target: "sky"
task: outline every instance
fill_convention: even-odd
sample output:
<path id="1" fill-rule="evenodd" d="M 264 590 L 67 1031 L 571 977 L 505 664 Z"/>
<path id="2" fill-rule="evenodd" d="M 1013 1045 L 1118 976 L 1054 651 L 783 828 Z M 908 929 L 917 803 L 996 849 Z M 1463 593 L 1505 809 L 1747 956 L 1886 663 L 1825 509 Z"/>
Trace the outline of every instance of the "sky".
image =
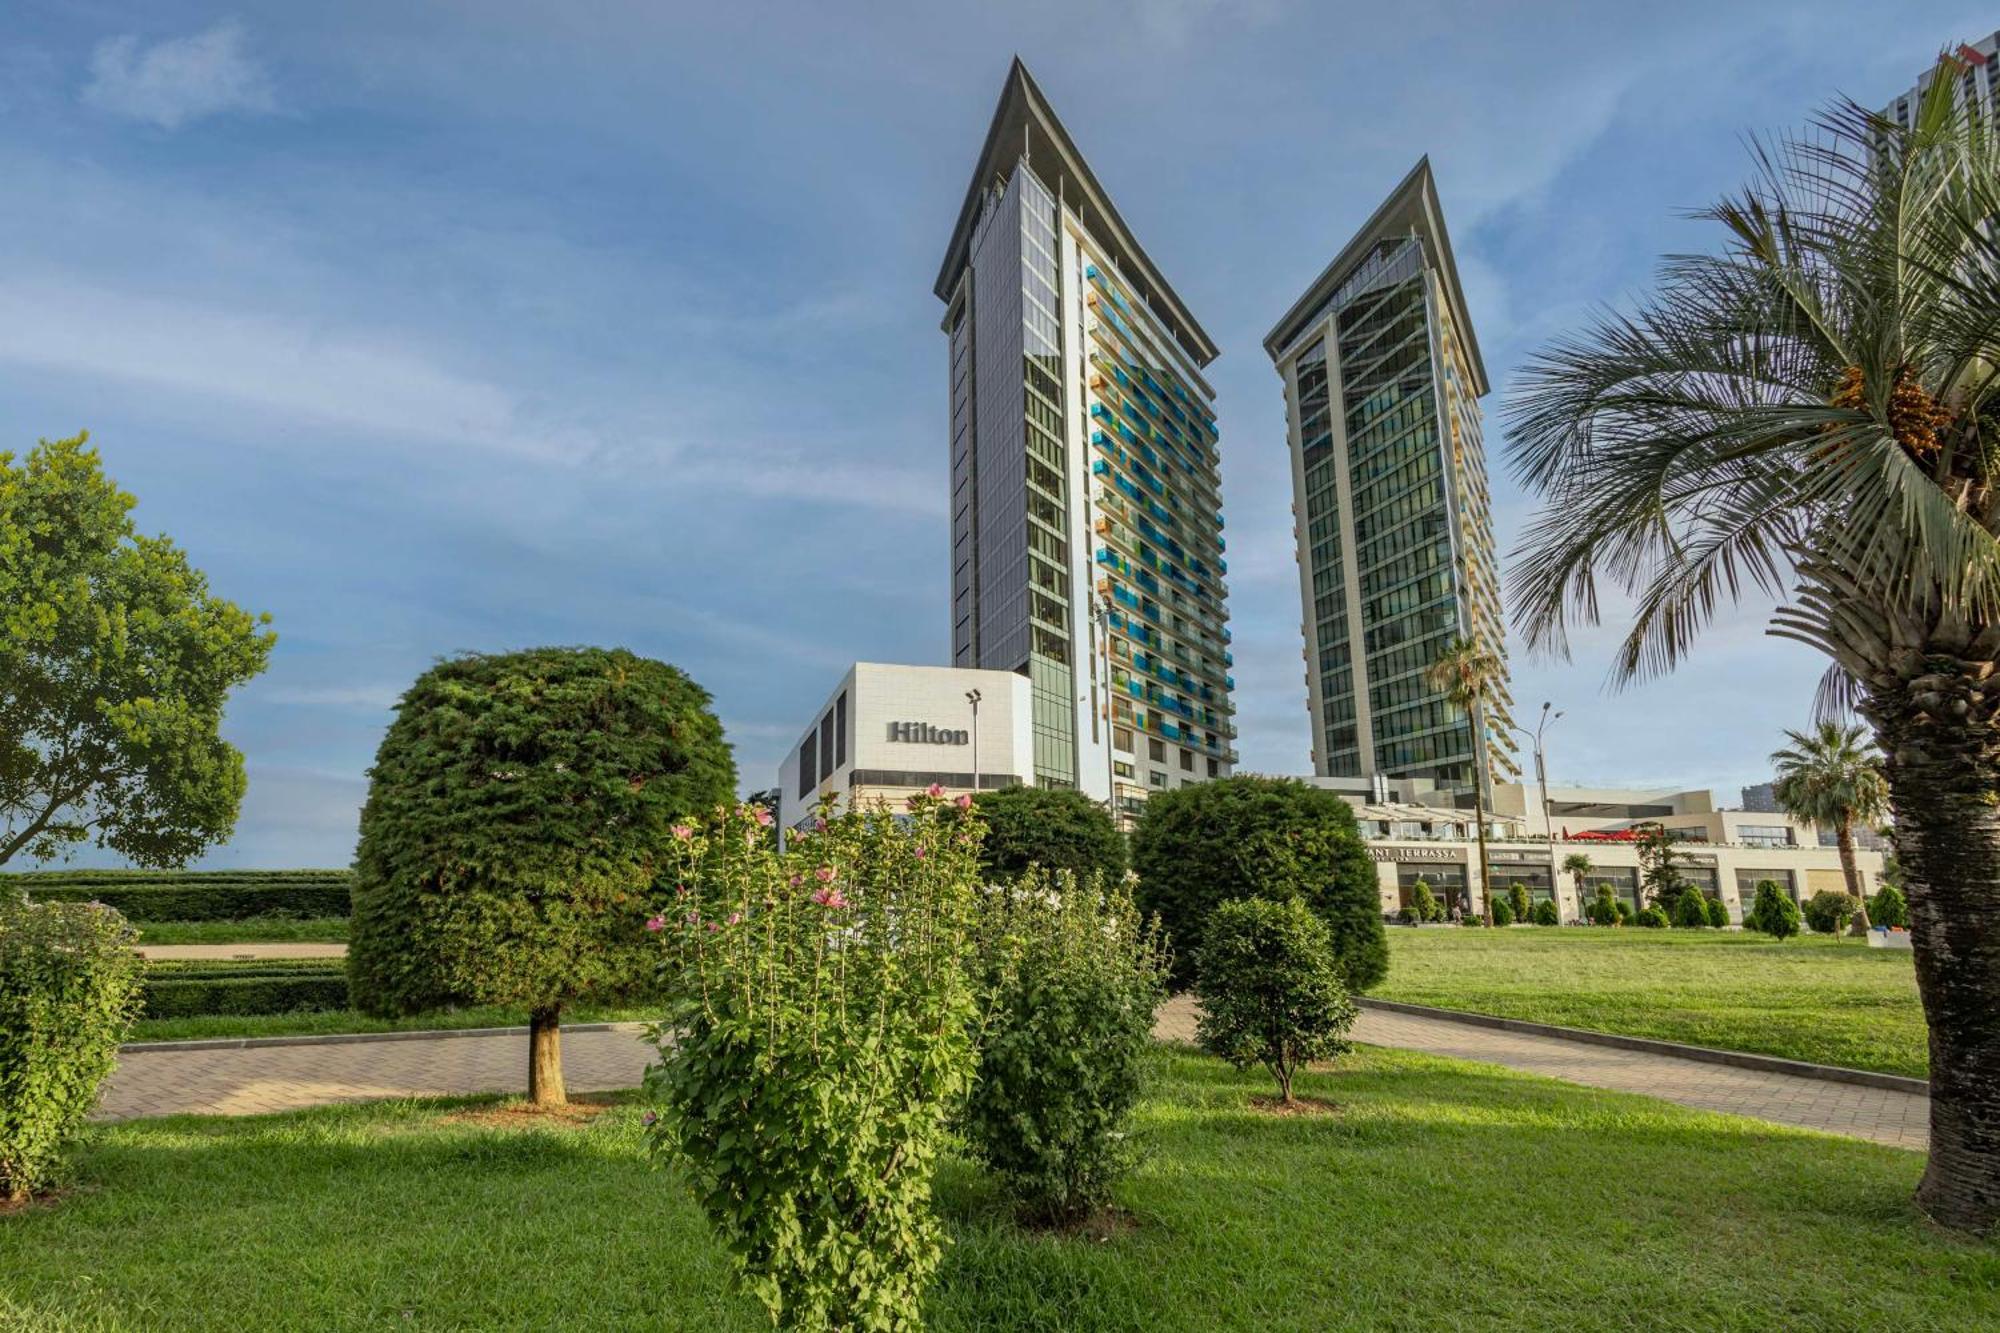
<path id="1" fill-rule="evenodd" d="M 676 663 L 712 692 L 747 790 L 773 785 L 781 755 L 852 660 L 940 663 L 948 659 L 946 354 L 932 282 L 1012 55 L 1024 58 L 1135 233 L 1214 339 L 1242 769 L 1303 774 L 1310 766 L 1283 400 L 1260 338 L 1416 160 L 1430 155 L 1490 380 L 1488 436 L 1503 565 L 1533 514 L 1507 472 L 1498 408 L 1536 346 L 1646 292 L 1661 254 L 1713 248 L 1715 229 L 1687 215 L 1747 178 L 1747 136 L 1795 129 L 1837 95 L 1879 106 L 1910 85 L 1941 48 L 2000 28 L 2000 10 L 1945 3 L 1307 3 L 1303 0 L 1024 0 L 1011 4 L 346 3 L 336 5 L 0 0 L 0 450 L 88 430 L 145 531 L 170 534 L 228 599 L 271 615 L 279 640 L 268 671 L 233 696 L 224 732 L 245 754 L 251 784 L 235 836 L 203 865 L 346 865 L 369 766 L 400 690 L 441 655 L 547 644 L 617 644 Z M 1735 789 L 1762 779 L 1783 727 L 1804 725 L 1821 665 L 1806 648 L 1769 638 L 1754 606 L 1722 620 L 1676 677 L 1618 691 L 1606 683 L 1617 626 L 1577 637 L 1567 663 L 1510 644 L 1517 715 L 1554 703 L 1548 762 L 1553 782 Z"/>

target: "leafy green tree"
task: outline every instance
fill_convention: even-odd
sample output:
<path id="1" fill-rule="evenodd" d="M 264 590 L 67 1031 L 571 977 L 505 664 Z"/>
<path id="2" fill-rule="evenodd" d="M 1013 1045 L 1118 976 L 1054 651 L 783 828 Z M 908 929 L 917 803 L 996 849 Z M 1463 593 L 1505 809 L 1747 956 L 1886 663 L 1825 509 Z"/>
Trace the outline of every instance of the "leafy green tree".
<path id="1" fill-rule="evenodd" d="M 1888 793 L 1880 762 L 1861 727 L 1824 720 L 1809 734 L 1786 730 L 1790 745 L 1770 755 L 1777 773 L 1772 792 L 1780 808 L 1798 818 L 1835 831 L 1847 892 L 1860 906 L 1854 915 L 1852 933 L 1865 936 L 1869 925 L 1861 875 L 1856 858 L 1853 829 L 1856 822 L 1877 823 L 1887 813 Z"/>
<path id="2" fill-rule="evenodd" d="M 1505 663 L 1501 657 L 1477 638 L 1460 636 L 1452 639 L 1425 671 L 1425 684 L 1443 695 L 1447 703 L 1468 718 L 1475 757 L 1474 807 L 1480 890 L 1486 924 L 1494 924 L 1492 884 L 1487 844 L 1485 804 L 1490 775 L 1485 766 L 1488 713 L 1504 702 Z"/>
<path id="3" fill-rule="evenodd" d="M 1677 863 L 1677 851 L 1673 840 L 1664 826 L 1656 822 L 1648 822 L 1636 826 L 1636 848 L 1641 867 L 1642 900 L 1669 913 L 1688 885 L 1681 875 Z"/>
<path id="4" fill-rule="evenodd" d="M 1094 873 L 1107 885 L 1115 885 L 1126 874 L 1126 840 L 1106 808 L 1075 789 L 1018 785 L 979 794 L 974 801 L 987 830 L 981 860 L 990 882 L 1012 883 L 1035 864 L 1055 875 L 1067 871 L 1087 882 Z"/>
<path id="5" fill-rule="evenodd" d="M 1262 1063 L 1278 1083 L 1281 1102 L 1294 1104 L 1293 1084 L 1298 1068 L 1311 1061 L 1329 1059 L 1350 1049 L 1346 1035 L 1358 1013 L 1332 960 L 1332 942 L 1324 922 L 1301 901 L 1251 898 L 1228 901 L 1214 910 L 1198 959 L 1202 1004 L 1196 1040 L 1205 1049 L 1241 1069 Z"/>
<path id="6" fill-rule="evenodd" d="M 1192 962 L 1209 914 L 1221 903 L 1240 898 L 1301 899 L 1328 924 L 1335 958 L 1349 987 L 1358 991 L 1375 985 L 1386 975 L 1388 956 L 1377 871 L 1363 844 L 1351 807 L 1338 794 L 1289 778 L 1238 775 L 1153 794 L 1147 801 L 1132 839 L 1133 864 L 1140 878 L 1136 896 L 1142 912 L 1160 916 L 1175 952 L 1175 982 L 1183 985 L 1192 979 Z"/>
<path id="7" fill-rule="evenodd" d="M 1782 940 L 1800 933 L 1801 913 L 1796 902 L 1775 881 L 1767 879 L 1757 882 L 1752 908 L 1745 920 L 1746 927 Z"/>
<path id="8" fill-rule="evenodd" d="M 506 654 L 471 654 L 443 661 L 418 678 L 403 698 L 378 752 L 359 832 L 348 968 L 357 1007 L 374 1014 L 408 1013 L 449 1003 L 519 1005 L 530 1014 L 530 1097 L 540 1105 L 565 1102 L 558 1035 L 564 1005 L 640 992 L 654 978 L 657 949 L 647 948 L 646 905 L 674 825 L 732 799 L 735 765 L 705 691 L 675 668 L 619 649 L 549 648 Z"/>
<path id="9" fill-rule="evenodd" d="M 1946 56 L 1906 128 L 1851 102 L 1828 111 L 1809 134 L 1759 150 L 1757 180 L 1705 214 L 1727 230 L 1720 253 L 1676 256 L 1662 272 L 1660 294 L 1558 342 L 1529 362 L 1505 411 L 1515 471 L 1541 502 L 1514 568 L 1514 617 L 1532 647 L 1563 653 L 1572 623 L 1594 624 L 1605 606 L 1634 608 L 1615 673 L 1629 680 L 1674 669 L 1714 615 L 1746 593 L 1778 602 L 1772 632 L 1806 643 L 1830 659 L 1820 698 L 1827 711 L 1857 708 L 1880 748 L 1913 925 L 1916 975 L 1931 1035 L 1930 1151 L 1917 1202 L 1939 1224 L 1982 1232 L 2000 1223 L 2000 742 L 2000 363 L 2000 231 L 2000 142 L 1991 119 L 1957 98 L 1966 64 Z"/>
<path id="10" fill-rule="evenodd" d="M 1817 934 L 1835 934 L 1844 929 L 1860 906 L 1859 900 L 1847 893 L 1836 891 L 1822 891 L 1814 894 L 1803 906 L 1803 913 L 1806 924 Z"/>
<path id="11" fill-rule="evenodd" d="M 209 592 L 206 578 L 166 536 L 142 536 L 130 516 L 136 500 L 104 475 L 98 455 L 83 436 L 38 444 L 20 463 L 0 452 L 0 866 L 19 853 L 36 860 L 55 859 L 86 840 L 146 866 L 180 866 L 231 833 L 246 786 L 242 755 L 219 734 L 227 692 L 263 671 L 275 640 L 265 616 L 253 616 Z"/>

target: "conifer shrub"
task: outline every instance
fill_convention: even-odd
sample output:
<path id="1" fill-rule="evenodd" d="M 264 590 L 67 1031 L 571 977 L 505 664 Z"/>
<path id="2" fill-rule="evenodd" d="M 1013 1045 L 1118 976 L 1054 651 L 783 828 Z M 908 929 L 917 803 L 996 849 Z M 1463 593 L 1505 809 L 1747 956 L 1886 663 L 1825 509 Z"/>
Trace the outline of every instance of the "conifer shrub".
<path id="1" fill-rule="evenodd" d="M 1603 926 L 1614 926 L 1620 923 L 1621 919 L 1612 888 L 1609 884 L 1599 884 L 1595 895 L 1585 907 L 1585 917 L 1591 924 Z"/>
<path id="2" fill-rule="evenodd" d="M 1707 928 L 1710 923 L 1706 897 L 1699 890 L 1691 887 L 1682 892 L 1675 904 L 1673 925 L 1684 928 Z"/>
<path id="3" fill-rule="evenodd" d="M 1730 924 L 1729 912 L 1725 904 L 1718 898 L 1711 898 L 1706 900 L 1708 924 L 1711 928 L 1722 929 L 1727 928 Z"/>
<path id="4" fill-rule="evenodd" d="M 1745 921 L 1747 927 L 1781 940 L 1800 933 L 1801 913 L 1799 906 L 1776 881 L 1767 879 L 1758 882 L 1752 908 Z"/>
<path id="5" fill-rule="evenodd" d="M 879 805 L 789 835 L 784 853 L 774 848 L 750 807 L 730 807 L 708 822 L 676 826 L 662 854 L 671 887 L 651 918 L 669 990 L 668 1016 L 651 1034 L 661 1056 L 644 1081 L 661 1114 L 650 1120 L 653 1149 L 677 1159 L 746 1289 L 782 1327 L 807 1329 L 910 1328 L 920 1323 L 922 1297 L 942 1258 L 943 1230 L 931 1206 L 932 1177 L 976 1067 L 974 955 L 980 824 L 962 809 L 948 816 L 937 786 L 902 816 Z"/>
<path id="6" fill-rule="evenodd" d="M 1872 925 L 1907 929 L 1909 924 L 1908 902 L 1894 884 L 1885 884 L 1869 901 L 1869 918 Z"/>
<path id="7" fill-rule="evenodd" d="M 1409 924 L 1421 924 L 1441 921 L 1444 916 L 1444 909 L 1426 880 L 1419 879 L 1412 885 L 1409 905 L 1403 911 L 1403 917 Z"/>
<path id="8" fill-rule="evenodd" d="M 1164 998 L 1168 960 L 1159 923 L 1143 923 L 1124 884 L 1034 872 L 1010 886 L 989 887 L 980 898 L 975 979 L 980 999 L 979 1063 L 965 1112 L 966 1139 L 1032 1222 L 1072 1224 L 1110 1202 L 1113 1185 L 1135 1162 L 1130 1117 L 1139 1098 L 1156 1009 Z"/>
<path id="9" fill-rule="evenodd" d="M 1496 896 L 1491 904 L 1494 927 L 1504 927 L 1513 924 L 1515 917 L 1514 909 L 1510 896 Z"/>
<path id="10" fill-rule="evenodd" d="M 1525 923 L 1531 920 L 1532 912 L 1532 902 L 1530 892 L 1526 885 L 1520 882 L 1514 882 L 1509 887 L 1506 894 L 1511 910 L 1512 920 Z"/>
<path id="11" fill-rule="evenodd" d="M 1633 924 L 1640 927 L 1652 929 L 1666 929 L 1670 924 L 1667 913 L 1656 904 L 1645 908 L 1636 914 L 1633 919 Z"/>
<path id="12" fill-rule="evenodd" d="M 32 903 L 13 894 L 0 896 L 0 1198 L 14 1203 L 59 1183 L 66 1148 L 97 1101 L 100 1085 L 115 1065 L 117 1049 L 138 1012 L 140 962 L 132 948 L 137 934 L 118 912 L 94 903 Z"/>
<path id="13" fill-rule="evenodd" d="M 1549 898 L 1538 902 L 1533 909 L 1532 918 L 1534 924 L 1541 926 L 1558 926 L 1560 922 L 1560 913 L 1554 901 Z"/>

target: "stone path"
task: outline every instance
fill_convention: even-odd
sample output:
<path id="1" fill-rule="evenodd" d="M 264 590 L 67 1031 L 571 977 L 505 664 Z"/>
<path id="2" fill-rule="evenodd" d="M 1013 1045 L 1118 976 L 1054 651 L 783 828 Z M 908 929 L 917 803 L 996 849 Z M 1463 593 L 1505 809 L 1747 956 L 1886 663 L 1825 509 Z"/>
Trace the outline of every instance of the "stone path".
<path id="1" fill-rule="evenodd" d="M 151 945 L 136 945 L 136 951 L 145 959 L 165 961 L 221 961 L 295 959 L 337 959 L 346 957 L 347 944 L 335 942 L 278 942 L 274 943 Z"/>
<path id="2" fill-rule="evenodd" d="M 121 1057 L 97 1116 L 108 1119 L 181 1113 L 252 1114 L 333 1102 L 526 1090 L 526 1036 L 510 1033 L 218 1049 L 132 1052 Z M 1580 1084 L 1657 1097 L 1700 1109 L 1737 1114 L 1920 1150 L 1927 1145 L 1928 1100 L 1922 1095 L 1711 1064 L 1364 1008 L 1353 1033 L 1361 1042 L 1511 1067 Z M 637 1024 L 609 1030 L 568 1032 L 563 1039 L 566 1082 L 574 1092 L 635 1087 L 652 1051 L 639 1040 Z M 1162 1009 L 1155 1033 L 1165 1039 L 1191 1040 L 1196 1016 L 1192 1002 L 1181 996 Z"/>

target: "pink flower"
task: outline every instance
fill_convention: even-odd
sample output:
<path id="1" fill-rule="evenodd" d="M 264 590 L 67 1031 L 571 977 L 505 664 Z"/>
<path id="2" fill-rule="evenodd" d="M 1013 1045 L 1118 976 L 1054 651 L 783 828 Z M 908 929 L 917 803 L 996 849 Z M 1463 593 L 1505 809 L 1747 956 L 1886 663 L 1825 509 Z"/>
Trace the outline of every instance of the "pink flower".
<path id="1" fill-rule="evenodd" d="M 945 789 L 942 784 L 933 782 L 926 789 L 926 795 L 934 799 L 943 797 L 945 793 Z"/>
<path id="2" fill-rule="evenodd" d="M 925 848 L 919 847 L 914 850 L 914 855 L 917 860 L 922 860 L 926 858 L 927 853 Z"/>
<path id="3" fill-rule="evenodd" d="M 656 915 L 646 920 L 645 927 L 649 932 L 656 933 L 664 929 L 666 924 L 664 915 Z"/>
<path id="4" fill-rule="evenodd" d="M 691 926 L 699 924 L 700 920 L 700 916 L 698 911 L 691 911 L 686 914 L 685 919 L 686 924 Z"/>
<path id="5" fill-rule="evenodd" d="M 789 880 L 790 887 L 795 889 L 801 886 L 803 882 L 803 876 L 798 874 L 793 874 Z"/>
<path id="6" fill-rule="evenodd" d="M 688 892 L 688 887 L 684 884 L 677 884 L 675 888 L 675 892 L 677 896 L 686 896 Z"/>
<path id="7" fill-rule="evenodd" d="M 741 912 L 733 912 L 727 917 L 725 925 L 733 926 L 740 923 L 743 918 Z"/>
<path id="8" fill-rule="evenodd" d="M 974 804 L 973 797 L 969 794 L 963 794 L 956 798 L 956 806 L 961 810 L 970 810 Z"/>
<path id="9" fill-rule="evenodd" d="M 815 892 L 811 897 L 811 901 L 819 905 L 832 909 L 844 909 L 849 905 L 847 901 L 837 888 L 824 888 Z"/>
<path id="10" fill-rule="evenodd" d="M 768 808 L 756 805 L 753 809 L 753 817 L 758 824 L 763 827 L 770 827 L 774 821 L 773 815 Z"/>
<path id="11" fill-rule="evenodd" d="M 648 1127 L 650 1127 L 657 1123 L 658 1119 L 657 1113 L 649 1110 L 642 1117 L 642 1124 Z"/>
<path id="12" fill-rule="evenodd" d="M 837 876 L 836 868 L 829 865 L 822 865 L 813 872 L 816 878 L 823 883 L 831 883 Z"/>
<path id="13" fill-rule="evenodd" d="M 683 824 L 672 825 L 671 832 L 674 838 L 683 842 L 691 840 L 693 833 L 692 827 Z"/>
<path id="14" fill-rule="evenodd" d="M 824 832 L 828 826 L 827 821 L 823 818 L 815 818 L 813 825 L 813 831 L 818 832 Z"/>
<path id="15" fill-rule="evenodd" d="M 718 932 L 721 928 L 720 924 L 714 921 L 710 921 L 706 923 L 707 932 L 714 933 Z"/>

